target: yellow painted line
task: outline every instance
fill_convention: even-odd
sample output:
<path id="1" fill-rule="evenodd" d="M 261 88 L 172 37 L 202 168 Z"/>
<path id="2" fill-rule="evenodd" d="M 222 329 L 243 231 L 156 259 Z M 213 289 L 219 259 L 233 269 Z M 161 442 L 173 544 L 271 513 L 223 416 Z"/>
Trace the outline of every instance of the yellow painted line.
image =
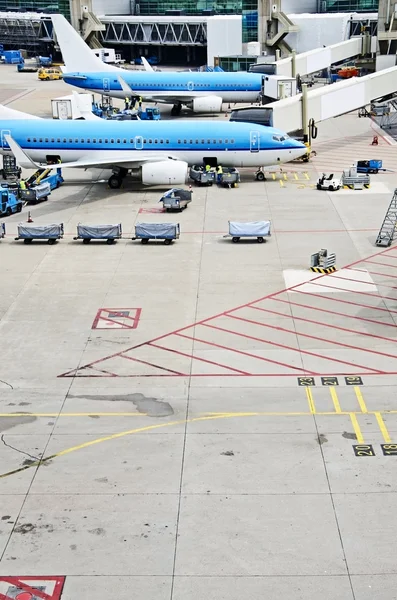
<path id="1" fill-rule="evenodd" d="M 286 179 L 287 181 L 287 175 L 285 172 L 283 176 L 285 181 Z"/>
<path id="2" fill-rule="evenodd" d="M 272 177 L 274 181 L 276 179 L 275 174 L 276 173 L 272 173 Z"/>
<path id="3" fill-rule="evenodd" d="M 336 388 L 330 387 L 330 392 L 334 406 L 336 413 L 341 413 L 341 409 L 337 393 L 335 389 Z"/>
<path id="4" fill-rule="evenodd" d="M 309 386 L 305 388 L 310 412 L 312 414 L 316 414 L 315 404 L 314 401 L 312 392 Z"/>
<path id="5" fill-rule="evenodd" d="M 362 444 L 364 443 L 364 439 L 358 422 L 356 414 L 352 413 L 350 413 L 351 422 L 357 439 L 358 444 Z"/>
<path id="6" fill-rule="evenodd" d="M 304 172 L 303 174 L 306 179 L 309 180 L 310 180 L 310 177 L 307 172 Z"/>
<path id="7" fill-rule="evenodd" d="M 86 417 L 99 416 L 114 416 L 143 417 L 148 415 L 146 413 L 120 412 L 88 412 L 86 413 L 0 413 L 0 417 L 32 417 L 30 416 L 39 417 L 81 417 L 88 416 Z"/>
<path id="8" fill-rule="evenodd" d="M 295 180 L 298 180 L 299 179 L 297 174 L 295 171 L 294 176 Z"/>
<path id="9" fill-rule="evenodd" d="M 377 421 L 385 443 L 390 443 L 391 439 L 389 433 L 381 415 L 380 412 L 374 412 Z"/>
<path id="10" fill-rule="evenodd" d="M 284 183 L 280 178 L 279 182 L 281 187 L 284 187 Z"/>
<path id="11" fill-rule="evenodd" d="M 363 397 L 362 394 L 360 387 L 356 386 L 354 386 L 354 390 L 359 404 L 360 408 L 363 413 L 368 413 L 367 407 Z"/>

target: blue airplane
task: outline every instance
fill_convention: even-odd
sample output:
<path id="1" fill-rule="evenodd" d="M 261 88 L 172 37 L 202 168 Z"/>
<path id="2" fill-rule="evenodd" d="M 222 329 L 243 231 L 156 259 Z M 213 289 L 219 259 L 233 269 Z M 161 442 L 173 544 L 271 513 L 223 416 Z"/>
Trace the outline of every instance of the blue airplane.
<path id="1" fill-rule="evenodd" d="M 277 165 L 299 158 L 307 153 L 307 147 L 280 130 L 255 124 L 225 121 L 214 121 L 208 122 L 196 120 L 178 121 L 126 121 L 118 122 L 99 119 L 95 121 L 85 120 L 68 121 L 43 119 L 0 105 L 0 150 L 2 154 L 12 151 L 21 167 L 38 169 L 56 165 L 63 168 L 100 168 L 113 170 L 108 182 L 111 188 L 119 188 L 124 177 L 130 172 L 141 179 L 144 185 L 170 185 L 186 183 L 188 165 L 203 164 L 220 165 L 234 167 L 255 167 Z"/>
<path id="2" fill-rule="evenodd" d="M 195 72 L 175 72 L 131 71 L 103 63 L 91 50 L 80 36 L 62 15 L 52 15 L 52 20 L 65 65 L 63 69 L 63 78 L 66 83 L 83 89 L 117 98 L 140 97 L 145 101 L 173 104 L 172 115 L 177 116 L 181 111 L 183 105 L 198 113 L 221 113 L 223 103 L 254 103 L 260 100 L 263 75 L 259 73 Z"/>

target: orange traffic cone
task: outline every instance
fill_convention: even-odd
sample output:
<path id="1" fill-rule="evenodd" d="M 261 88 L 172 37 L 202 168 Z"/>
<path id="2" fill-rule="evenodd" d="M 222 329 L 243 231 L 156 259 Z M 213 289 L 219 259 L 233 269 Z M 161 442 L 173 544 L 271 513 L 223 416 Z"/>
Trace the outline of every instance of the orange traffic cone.
<path id="1" fill-rule="evenodd" d="M 30 211 L 28 213 L 28 217 L 27 222 L 29 223 L 33 223 L 33 219 L 32 219 Z"/>

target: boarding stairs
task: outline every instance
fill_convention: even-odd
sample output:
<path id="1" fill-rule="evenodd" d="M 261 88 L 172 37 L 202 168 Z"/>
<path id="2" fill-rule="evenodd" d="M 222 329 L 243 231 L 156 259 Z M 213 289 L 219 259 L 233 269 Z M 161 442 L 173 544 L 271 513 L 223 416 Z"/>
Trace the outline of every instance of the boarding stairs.
<path id="1" fill-rule="evenodd" d="M 397 214 L 397 189 L 395 189 L 394 193 L 387 212 L 376 240 L 375 245 L 382 247 L 389 247 L 396 236 Z"/>

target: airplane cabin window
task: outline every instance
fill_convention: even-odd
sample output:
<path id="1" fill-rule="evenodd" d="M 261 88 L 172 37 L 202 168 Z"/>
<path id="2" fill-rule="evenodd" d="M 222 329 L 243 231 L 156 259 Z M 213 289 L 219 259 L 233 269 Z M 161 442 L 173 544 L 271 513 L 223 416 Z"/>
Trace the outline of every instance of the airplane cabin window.
<path id="1" fill-rule="evenodd" d="M 166 144 L 169 144 L 170 143 L 168 139 L 166 139 Z"/>
<path id="2" fill-rule="evenodd" d="M 228 143 L 228 139 L 225 139 L 225 143 L 227 144 Z"/>
<path id="3" fill-rule="evenodd" d="M 113 144 L 114 144 L 114 139 L 110 139 L 110 143 Z"/>
<path id="4" fill-rule="evenodd" d="M 86 140 L 82 139 L 80 140 L 83 145 L 85 142 L 85 141 Z"/>
<path id="5" fill-rule="evenodd" d="M 231 143 L 234 144 L 235 140 L 233 139 L 231 139 Z"/>
<path id="6" fill-rule="evenodd" d="M 98 139 L 98 143 L 102 143 L 102 139 Z"/>
<path id="7" fill-rule="evenodd" d="M 65 138 L 63 138 L 63 143 L 66 143 L 67 141 L 67 139 Z"/>
<path id="8" fill-rule="evenodd" d="M 178 144 L 181 144 L 181 140 L 179 138 L 178 140 Z"/>
<path id="9" fill-rule="evenodd" d="M 207 139 L 207 144 L 210 144 L 211 142 L 211 140 Z"/>
<path id="10" fill-rule="evenodd" d="M 201 143 L 204 144 L 205 142 L 204 138 L 203 140 L 202 138 Z"/>
<path id="11" fill-rule="evenodd" d="M 73 140 L 71 139 L 69 139 L 69 143 L 73 143 Z"/>
<path id="12" fill-rule="evenodd" d="M 154 143 L 157 144 L 158 142 L 157 138 L 156 140 L 155 138 Z"/>
<path id="13" fill-rule="evenodd" d="M 104 142 L 105 143 L 107 144 L 109 141 L 108 139 L 105 139 Z"/>
<path id="14" fill-rule="evenodd" d="M 132 139 L 130 139 L 130 144 L 133 144 L 134 142 L 134 140 Z"/>
<path id="15" fill-rule="evenodd" d="M 152 143 L 152 139 L 149 139 L 148 142 L 150 145 Z"/>
<path id="16" fill-rule="evenodd" d="M 54 143 L 55 141 L 55 140 L 53 137 L 51 140 L 51 143 Z"/>
<path id="17" fill-rule="evenodd" d="M 87 139 L 87 143 L 89 144 L 90 143 L 90 139 Z"/>
<path id="18" fill-rule="evenodd" d="M 30 142 L 32 140 L 29 138 L 27 138 L 27 142 Z"/>
<path id="19" fill-rule="evenodd" d="M 160 144 L 163 144 L 164 142 L 164 141 L 162 138 L 160 141 Z"/>
<path id="20" fill-rule="evenodd" d="M 123 143 L 126 144 L 127 144 L 127 140 L 125 139 L 123 139 Z"/>
<path id="21" fill-rule="evenodd" d="M 49 139 L 47 138 L 45 138 L 45 142 L 49 142 Z"/>
<path id="22" fill-rule="evenodd" d="M 39 142 L 42 142 L 44 140 L 41 138 L 40 137 Z"/>
<path id="23" fill-rule="evenodd" d="M 57 140 L 57 143 L 60 143 L 61 141 L 59 137 Z"/>
<path id="24" fill-rule="evenodd" d="M 222 144 L 222 139 L 219 139 L 219 144 Z"/>
<path id="25" fill-rule="evenodd" d="M 143 143 L 146 143 L 148 141 L 145 139 L 143 139 Z"/>
<path id="26" fill-rule="evenodd" d="M 93 139 L 93 143 L 96 143 L 97 140 L 95 139 Z"/>
<path id="27" fill-rule="evenodd" d="M 185 138 L 183 142 L 185 145 L 187 142 L 187 141 Z"/>
<path id="28" fill-rule="evenodd" d="M 121 142 L 121 140 L 119 139 L 117 139 L 117 143 L 120 144 Z"/>

